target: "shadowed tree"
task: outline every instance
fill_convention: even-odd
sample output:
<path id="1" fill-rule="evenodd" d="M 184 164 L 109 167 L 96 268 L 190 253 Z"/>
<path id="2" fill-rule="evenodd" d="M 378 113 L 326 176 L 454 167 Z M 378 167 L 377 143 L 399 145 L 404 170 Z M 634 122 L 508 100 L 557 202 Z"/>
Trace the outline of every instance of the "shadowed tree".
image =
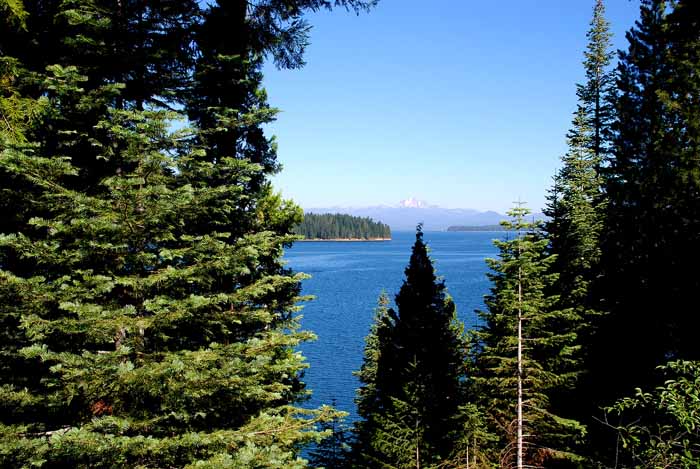
<path id="1" fill-rule="evenodd" d="M 699 82 L 700 58 L 700 9 L 697 2 L 646 0 L 641 3 L 639 22 L 627 34 L 629 49 L 621 54 L 618 75 L 617 115 L 613 153 L 605 175 L 608 204 L 606 211 L 606 228 L 602 237 L 602 276 L 596 291 L 608 313 L 601 321 L 592 347 L 589 387 L 598 418 L 603 419 L 602 407 L 609 406 L 620 396 L 631 395 L 637 387 L 651 389 L 658 384 L 654 369 L 670 360 L 697 360 L 700 356 L 695 333 L 700 325 L 697 315 L 690 311 L 700 284 L 699 276 L 690 274 L 700 260 L 700 145 Z M 594 432 L 594 446 L 600 449 L 614 446 L 617 434 L 600 425 Z"/>
<path id="2" fill-rule="evenodd" d="M 562 158 L 562 167 L 556 174 L 545 213 L 549 218 L 544 227 L 550 243 L 547 251 L 555 256 L 551 268 L 557 277 L 551 288 L 552 293 L 558 296 L 557 309 L 570 311 L 569 320 L 558 322 L 562 333 L 576 333 L 576 346 L 572 348 L 572 358 L 559 373 L 565 377 L 551 393 L 552 409 L 558 414 L 589 424 L 591 408 L 581 403 L 588 401 L 589 392 L 584 385 L 589 348 L 600 313 L 600 305 L 592 291 L 593 282 L 600 275 L 600 239 L 604 226 L 604 215 L 606 200 L 602 170 L 611 147 L 614 94 L 614 75 L 610 68 L 611 58 L 611 36 L 602 0 L 596 0 L 591 23 L 587 36 L 589 41 L 584 55 L 585 83 L 577 85 L 578 106 L 567 138 L 568 150 Z"/>
<path id="3" fill-rule="evenodd" d="M 396 298 L 397 309 L 389 308 L 386 297 L 381 298 L 374 325 L 367 340 L 364 365 L 358 374 L 363 385 L 358 392 L 358 412 L 361 418 L 356 427 L 357 442 L 353 451 L 357 467 L 430 467 L 448 458 L 456 448 L 464 427 L 464 416 L 461 408 L 464 398 L 465 359 L 466 348 L 462 325 L 456 320 L 454 302 L 446 295 L 444 282 L 437 279 L 419 225 L 409 264 L 405 271 L 405 280 Z"/>

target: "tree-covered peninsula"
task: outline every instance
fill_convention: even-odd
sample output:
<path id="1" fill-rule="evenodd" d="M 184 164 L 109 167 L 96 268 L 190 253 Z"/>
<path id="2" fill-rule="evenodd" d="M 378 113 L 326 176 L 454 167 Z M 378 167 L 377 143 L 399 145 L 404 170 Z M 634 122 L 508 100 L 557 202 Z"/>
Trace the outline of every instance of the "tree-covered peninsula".
<path id="1" fill-rule="evenodd" d="M 294 229 L 295 233 L 303 236 L 307 240 L 387 240 L 391 239 L 391 231 L 389 226 L 367 217 L 358 217 L 345 214 L 320 214 L 308 213 L 304 215 L 304 220 Z"/>

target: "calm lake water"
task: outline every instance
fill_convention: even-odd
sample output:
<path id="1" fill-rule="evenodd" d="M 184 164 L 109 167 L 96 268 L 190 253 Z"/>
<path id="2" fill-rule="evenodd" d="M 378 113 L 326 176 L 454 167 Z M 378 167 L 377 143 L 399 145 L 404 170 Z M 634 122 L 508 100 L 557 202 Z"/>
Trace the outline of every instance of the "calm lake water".
<path id="1" fill-rule="evenodd" d="M 312 408 L 335 401 L 336 408 L 350 413 L 349 420 L 355 419 L 354 396 L 359 383 L 352 373 L 359 368 L 362 362 L 364 339 L 369 330 L 379 294 L 384 288 L 392 300 L 402 284 L 405 268 L 408 263 L 415 234 L 410 232 L 394 232 L 392 242 L 297 242 L 284 256 L 294 270 L 310 274 L 312 278 L 303 282 L 303 293 L 316 296 L 315 300 L 305 304 L 303 311 L 302 329 L 313 331 L 318 337 L 317 341 L 305 344 L 301 348 L 310 365 L 304 380 L 314 393 L 308 404 Z M 491 232 L 425 232 L 424 238 L 430 249 L 438 275 L 444 278 L 448 291 L 455 301 L 459 317 L 469 329 L 476 323 L 475 309 L 483 307 L 483 297 L 491 286 L 486 276 L 487 268 L 484 258 L 497 256 L 492 239 L 502 237 L 505 233 Z"/>

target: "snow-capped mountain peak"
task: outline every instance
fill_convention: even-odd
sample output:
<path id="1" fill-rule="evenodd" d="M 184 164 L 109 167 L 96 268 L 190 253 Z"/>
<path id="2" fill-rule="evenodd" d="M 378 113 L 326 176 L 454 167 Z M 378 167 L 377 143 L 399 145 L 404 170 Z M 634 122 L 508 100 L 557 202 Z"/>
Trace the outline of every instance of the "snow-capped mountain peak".
<path id="1" fill-rule="evenodd" d="M 410 197 L 407 199 L 401 200 L 399 203 L 399 207 L 404 208 L 427 208 L 428 204 L 424 201 L 418 200 L 416 198 Z"/>

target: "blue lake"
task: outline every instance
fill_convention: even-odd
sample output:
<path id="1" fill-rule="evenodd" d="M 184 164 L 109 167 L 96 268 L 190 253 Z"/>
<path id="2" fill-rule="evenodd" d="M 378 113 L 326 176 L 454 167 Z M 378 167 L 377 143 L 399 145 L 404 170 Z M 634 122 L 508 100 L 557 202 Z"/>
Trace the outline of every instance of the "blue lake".
<path id="1" fill-rule="evenodd" d="M 303 380 L 314 393 L 307 405 L 313 407 L 334 402 L 337 408 L 350 413 L 350 421 L 356 417 L 354 399 L 358 382 L 353 373 L 362 363 L 364 339 L 369 330 L 379 294 L 385 289 L 392 300 L 401 285 L 416 234 L 409 232 L 394 232 L 392 242 L 307 242 L 297 243 L 285 253 L 285 258 L 295 271 L 308 273 L 313 277 L 303 282 L 303 294 L 314 295 L 316 299 L 305 304 L 303 311 L 302 329 L 314 332 L 318 337 L 316 341 L 304 344 L 301 348 L 310 365 Z M 426 232 L 424 238 L 429 247 L 438 275 L 444 278 L 449 293 L 455 301 L 459 317 L 468 328 L 473 327 L 477 320 L 474 310 L 483 308 L 483 298 L 490 288 L 485 258 L 496 256 L 497 250 L 492 244 L 492 239 L 502 237 L 505 233 L 493 232 Z"/>

